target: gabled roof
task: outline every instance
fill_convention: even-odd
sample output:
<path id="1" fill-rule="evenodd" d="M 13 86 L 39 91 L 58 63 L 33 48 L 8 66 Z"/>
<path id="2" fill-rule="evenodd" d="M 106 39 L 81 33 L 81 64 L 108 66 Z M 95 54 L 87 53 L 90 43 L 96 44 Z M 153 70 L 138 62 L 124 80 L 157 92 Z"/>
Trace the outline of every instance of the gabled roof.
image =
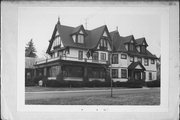
<path id="1" fill-rule="evenodd" d="M 144 37 L 140 38 L 139 38 L 134 41 L 136 41 L 136 45 L 143 45 L 143 42 L 145 42 L 145 45 L 148 46 L 148 45 Z"/>
<path id="2" fill-rule="evenodd" d="M 136 66 L 140 65 L 142 69 L 142 70 L 146 70 L 144 66 L 139 62 L 132 62 L 128 67 L 128 69 L 132 70 L 136 68 Z"/>
<path id="3" fill-rule="evenodd" d="M 107 26 L 105 25 L 102 26 L 92 30 L 84 30 L 87 35 L 85 37 L 85 42 L 84 44 L 80 44 L 74 43 L 74 42 L 71 35 L 74 33 L 78 32 L 80 29 L 84 28 L 83 25 L 81 25 L 77 27 L 73 27 L 62 25 L 58 23 L 57 23 L 54 29 L 54 31 L 52 37 L 50 41 L 49 46 L 47 50 L 47 53 L 49 53 L 54 39 L 53 38 L 53 37 L 55 34 L 57 30 L 61 38 L 62 42 L 65 48 L 66 47 L 72 47 L 86 49 L 92 49 L 97 46 L 98 43 L 105 29 L 107 29 L 108 32 Z"/>
<path id="4" fill-rule="evenodd" d="M 151 53 L 150 53 L 147 49 L 145 54 L 143 54 L 137 51 L 136 47 L 134 50 L 135 51 L 128 51 L 125 46 L 125 44 L 131 42 L 129 41 L 133 40 L 135 41 L 135 45 L 143 43 L 143 42 L 145 39 L 145 38 L 134 40 L 134 36 L 132 35 L 124 37 L 120 36 L 119 32 L 117 31 L 112 31 L 114 32 L 110 32 L 111 37 L 113 41 L 113 50 L 119 52 L 124 52 L 128 54 L 133 56 L 146 57 L 157 58 L 156 56 Z"/>

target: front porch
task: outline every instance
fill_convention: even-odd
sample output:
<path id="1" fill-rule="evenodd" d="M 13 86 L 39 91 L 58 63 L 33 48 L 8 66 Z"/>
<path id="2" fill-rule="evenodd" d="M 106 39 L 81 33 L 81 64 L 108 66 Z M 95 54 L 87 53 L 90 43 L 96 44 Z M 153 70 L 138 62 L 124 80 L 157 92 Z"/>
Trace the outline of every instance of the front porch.
<path id="1" fill-rule="evenodd" d="M 143 65 L 139 62 L 135 62 L 131 63 L 128 67 L 128 80 L 131 81 L 144 81 L 145 83 L 145 69 Z"/>
<path id="2" fill-rule="evenodd" d="M 90 81 L 94 80 L 105 81 L 110 80 L 106 78 L 109 76 L 107 72 L 106 72 L 108 67 L 107 64 L 106 64 L 86 63 L 74 61 L 56 60 L 57 61 L 42 63 L 44 64 L 36 64 L 35 67 L 35 75 L 38 76 L 43 76 L 47 78 L 49 79 L 47 80 L 55 80 L 62 81 L 60 80 L 69 81 Z"/>

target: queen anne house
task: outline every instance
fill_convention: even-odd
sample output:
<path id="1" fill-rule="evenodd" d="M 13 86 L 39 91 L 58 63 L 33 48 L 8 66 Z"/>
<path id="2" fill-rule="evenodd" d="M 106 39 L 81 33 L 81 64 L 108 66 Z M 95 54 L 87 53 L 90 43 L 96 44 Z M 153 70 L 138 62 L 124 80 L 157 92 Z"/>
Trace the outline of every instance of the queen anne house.
<path id="1" fill-rule="evenodd" d="M 57 76 L 61 76 L 62 79 L 68 81 L 91 81 L 95 80 L 104 81 L 109 81 L 109 68 L 111 68 L 111 75 L 114 82 L 118 81 L 125 82 L 129 80 L 141 80 L 145 81 L 152 80 L 156 80 L 156 61 L 157 57 L 151 54 L 147 49 L 148 44 L 144 38 L 135 39 L 133 35 L 125 37 L 120 36 L 118 31 L 109 32 L 107 26 L 105 25 L 92 30 L 85 30 L 82 24 L 77 27 L 73 27 L 61 25 L 59 18 L 54 30 L 51 39 L 49 40 L 49 44 L 47 52 L 51 57 L 50 59 L 46 59 L 41 61 L 37 61 L 35 65 L 35 76 L 42 75 L 47 76 L 49 80 L 56 80 Z M 109 58 L 112 52 L 112 59 Z"/>
<path id="2" fill-rule="evenodd" d="M 106 25 L 97 28 L 92 30 L 85 30 L 83 26 L 84 25 L 81 25 L 77 27 L 73 27 L 62 25 L 61 24 L 59 18 L 58 21 L 56 25 L 55 26 L 51 39 L 49 41 L 49 45 L 47 51 L 47 52 L 51 57 L 52 58 L 41 61 L 38 61 L 36 65 L 35 64 L 36 70 L 36 75 L 42 75 L 47 76 L 49 80 L 54 79 L 58 76 L 58 75 L 62 77 L 63 80 L 72 81 L 91 81 L 95 80 L 106 81 L 108 76 L 106 70 L 108 69 L 109 65 L 108 61 L 109 57 L 109 53 L 111 50 L 111 39 L 110 34 Z"/>

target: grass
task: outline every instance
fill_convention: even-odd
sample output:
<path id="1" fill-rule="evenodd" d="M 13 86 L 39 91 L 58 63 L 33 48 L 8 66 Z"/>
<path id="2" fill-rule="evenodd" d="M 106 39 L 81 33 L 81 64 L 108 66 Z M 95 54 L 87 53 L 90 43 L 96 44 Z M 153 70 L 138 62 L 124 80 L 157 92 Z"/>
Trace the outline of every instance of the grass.
<path id="1" fill-rule="evenodd" d="M 60 88 L 56 87 L 43 87 L 36 86 L 32 87 L 25 87 L 25 91 L 28 92 L 32 92 L 47 91 L 67 91 L 82 90 L 106 90 L 111 88 L 109 87 L 92 87 L 88 88 L 88 87 L 74 88 L 68 88 L 58 87 Z"/>
<path id="2" fill-rule="evenodd" d="M 72 97 L 62 98 L 53 98 L 45 99 L 27 100 L 24 102 L 27 104 L 33 104 L 50 105 L 160 105 L 160 93 L 158 92 L 151 92 L 147 93 L 135 93 L 121 94 L 116 94 L 111 97 L 108 95 L 103 95 L 85 96 Z"/>

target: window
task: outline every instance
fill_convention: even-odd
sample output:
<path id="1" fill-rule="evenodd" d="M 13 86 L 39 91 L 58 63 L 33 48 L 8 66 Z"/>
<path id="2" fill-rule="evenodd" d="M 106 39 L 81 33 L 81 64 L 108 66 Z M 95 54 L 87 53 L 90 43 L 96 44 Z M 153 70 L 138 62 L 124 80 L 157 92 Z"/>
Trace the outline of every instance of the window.
<path id="1" fill-rule="evenodd" d="M 147 66 L 148 66 L 148 59 L 145 58 L 144 61 L 144 65 Z"/>
<path id="2" fill-rule="evenodd" d="M 155 64 L 155 60 L 153 59 L 151 59 L 151 64 Z"/>
<path id="3" fill-rule="evenodd" d="M 92 56 L 93 61 L 94 60 L 98 60 L 98 53 L 96 52 L 94 52 Z"/>
<path id="4" fill-rule="evenodd" d="M 129 45 L 129 51 L 133 51 L 134 50 L 134 46 L 131 42 Z"/>
<path id="5" fill-rule="evenodd" d="M 152 80 L 152 74 L 153 73 L 149 72 L 149 80 Z"/>
<path id="6" fill-rule="evenodd" d="M 83 58 L 83 51 L 79 51 L 78 58 L 80 60 L 84 59 Z"/>
<path id="7" fill-rule="evenodd" d="M 127 55 L 125 54 L 121 54 L 121 59 L 127 59 Z"/>
<path id="8" fill-rule="evenodd" d="M 100 49 L 106 49 L 107 47 L 107 41 L 105 39 L 101 39 L 100 42 Z"/>
<path id="9" fill-rule="evenodd" d="M 130 62 L 134 62 L 134 57 L 132 56 L 130 56 Z"/>
<path id="10" fill-rule="evenodd" d="M 61 40 L 60 37 L 61 36 L 56 36 L 53 42 L 52 48 L 54 49 L 58 47 L 59 46 L 60 46 L 61 41 L 59 40 Z"/>
<path id="11" fill-rule="evenodd" d="M 138 62 L 142 63 L 142 58 L 138 57 Z"/>
<path id="12" fill-rule="evenodd" d="M 106 60 L 106 53 L 101 53 L 101 60 Z"/>
<path id="13" fill-rule="evenodd" d="M 118 64 L 118 54 L 112 54 L 112 64 Z"/>
<path id="14" fill-rule="evenodd" d="M 118 69 L 112 69 L 112 78 L 118 78 Z"/>
<path id="15" fill-rule="evenodd" d="M 146 47 L 145 46 L 141 46 L 141 53 L 145 53 L 146 51 Z"/>
<path id="16" fill-rule="evenodd" d="M 127 78 L 127 70 L 125 69 L 121 69 L 121 78 Z"/>
<path id="17" fill-rule="evenodd" d="M 79 33 L 77 42 L 80 43 L 84 43 L 84 36 L 80 34 Z"/>

